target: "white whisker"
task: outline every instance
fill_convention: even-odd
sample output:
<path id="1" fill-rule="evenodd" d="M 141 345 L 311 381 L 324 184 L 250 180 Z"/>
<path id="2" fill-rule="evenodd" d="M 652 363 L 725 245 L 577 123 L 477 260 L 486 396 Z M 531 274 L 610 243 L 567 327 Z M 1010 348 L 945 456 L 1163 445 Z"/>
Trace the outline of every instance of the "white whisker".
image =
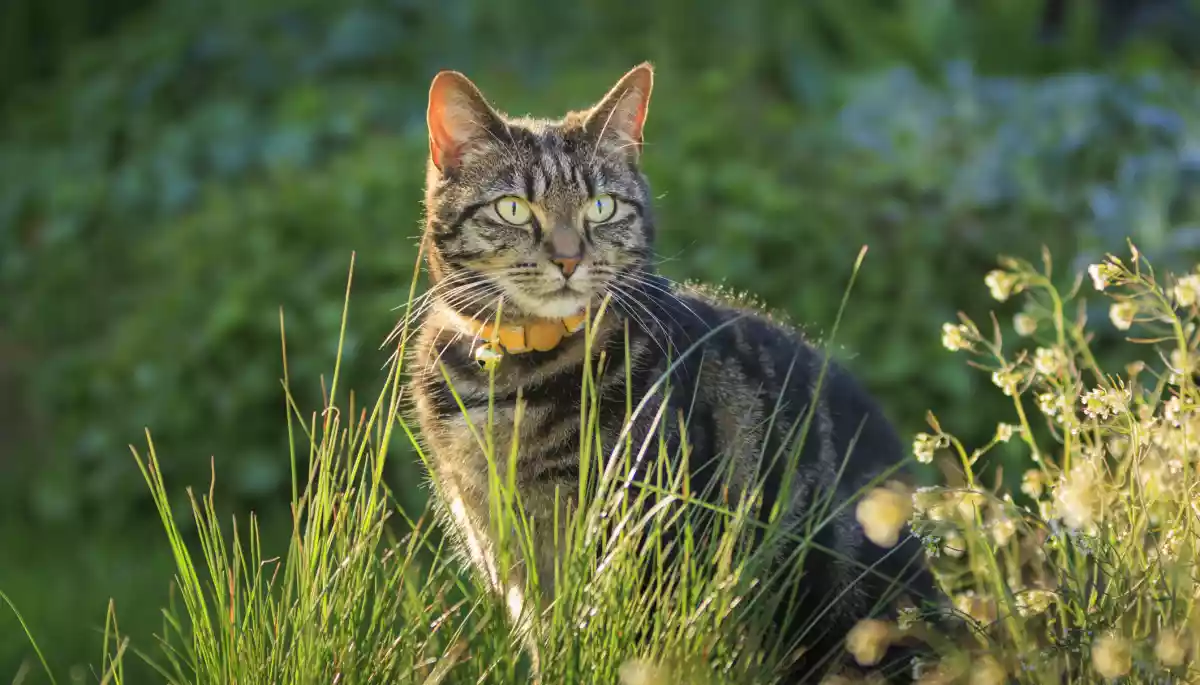
<path id="1" fill-rule="evenodd" d="M 450 341 L 443 346 L 436 357 L 432 360 L 429 366 L 425 369 L 425 373 L 429 373 L 440 361 L 446 350 L 457 343 L 464 335 L 462 331 L 457 331 Z M 490 305 L 490 302 L 485 302 L 485 304 L 475 311 L 469 318 L 475 318 Z M 443 325 L 438 333 L 433 339 L 437 340 L 445 329 Z M 478 340 L 478 332 L 476 332 L 471 344 Z M 485 298 L 476 298 L 475 303 L 479 300 Z"/>
<path id="2" fill-rule="evenodd" d="M 663 329 L 661 323 L 652 312 L 641 303 L 631 294 L 622 292 L 619 284 L 612 282 L 607 292 L 618 305 L 625 309 L 627 315 L 631 317 L 648 335 L 664 356 L 669 356 L 667 348 L 660 336 L 655 332 Z M 654 328 L 647 324 L 638 313 L 630 308 L 628 304 L 634 304 L 641 308 L 654 323 Z"/>
<path id="3" fill-rule="evenodd" d="M 653 289 L 671 298 L 685 309 L 708 329 L 711 330 L 709 323 L 704 319 L 672 288 L 664 286 L 649 279 L 647 276 L 635 275 L 634 279 L 636 283 Z M 673 285 L 678 285 L 668 279 L 660 276 L 664 280 Z"/>

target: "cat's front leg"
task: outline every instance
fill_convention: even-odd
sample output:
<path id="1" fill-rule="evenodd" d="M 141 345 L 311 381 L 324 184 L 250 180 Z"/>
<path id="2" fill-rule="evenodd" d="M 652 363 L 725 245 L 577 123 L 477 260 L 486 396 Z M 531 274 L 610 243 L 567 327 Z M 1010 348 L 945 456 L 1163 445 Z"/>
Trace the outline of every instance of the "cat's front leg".
<path id="1" fill-rule="evenodd" d="M 533 683 L 541 683 L 541 660 L 535 633 L 532 612 L 539 610 L 540 602 L 528 602 L 526 598 L 526 576 L 521 561 L 503 569 L 500 568 L 494 537 L 496 527 L 484 522 L 490 522 L 491 518 L 486 511 L 470 504 L 471 500 L 463 497 L 462 493 L 457 487 L 446 487 L 447 509 L 469 558 L 489 588 L 504 600 L 514 631 L 526 648 L 530 656 Z"/>

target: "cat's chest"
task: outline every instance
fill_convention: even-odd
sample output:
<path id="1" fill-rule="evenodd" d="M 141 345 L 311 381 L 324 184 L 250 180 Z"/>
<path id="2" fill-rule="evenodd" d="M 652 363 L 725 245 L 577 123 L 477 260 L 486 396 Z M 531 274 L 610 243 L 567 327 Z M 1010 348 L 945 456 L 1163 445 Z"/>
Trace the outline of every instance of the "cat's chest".
<path id="1" fill-rule="evenodd" d="M 440 378 L 419 388 L 417 399 L 421 429 L 426 436 L 437 460 L 461 462 L 473 468 L 485 466 L 489 460 L 501 461 L 533 447 L 545 431 L 549 405 L 538 397 L 537 388 L 517 378 L 502 378 L 470 369 L 455 373 L 447 372 Z"/>

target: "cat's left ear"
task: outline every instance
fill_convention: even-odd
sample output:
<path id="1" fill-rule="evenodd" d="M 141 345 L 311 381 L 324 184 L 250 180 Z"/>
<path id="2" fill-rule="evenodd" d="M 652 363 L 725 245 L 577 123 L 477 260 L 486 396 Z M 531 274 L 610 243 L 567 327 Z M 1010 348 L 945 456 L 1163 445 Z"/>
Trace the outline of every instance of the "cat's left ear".
<path id="1" fill-rule="evenodd" d="M 640 152 L 643 140 L 643 129 L 647 114 L 653 83 L 653 68 L 649 62 L 645 62 L 631 69 L 589 113 L 585 123 L 586 130 L 601 141 L 614 144 L 636 159 Z"/>

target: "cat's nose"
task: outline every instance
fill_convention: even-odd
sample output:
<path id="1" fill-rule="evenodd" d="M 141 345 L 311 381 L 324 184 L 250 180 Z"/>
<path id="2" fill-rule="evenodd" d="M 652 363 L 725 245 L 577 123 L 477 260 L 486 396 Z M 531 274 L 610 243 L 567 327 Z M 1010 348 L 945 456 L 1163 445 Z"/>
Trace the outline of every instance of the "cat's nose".
<path id="1" fill-rule="evenodd" d="M 551 232 L 550 241 L 551 261 L 558 266 L 564 275 L 570 277 L 576 269 L 582 258 L 583 244 L 582 239 L 577 230 L 562 227 L 558 227 Z"/>
<path id="2" fill-rule="evenodd" d="M 581 260 L 577 257 L 555 257 L 550 260 L 558 266 L 564 275 L 565 276 L 569 277 L 573 274 Z"/>

